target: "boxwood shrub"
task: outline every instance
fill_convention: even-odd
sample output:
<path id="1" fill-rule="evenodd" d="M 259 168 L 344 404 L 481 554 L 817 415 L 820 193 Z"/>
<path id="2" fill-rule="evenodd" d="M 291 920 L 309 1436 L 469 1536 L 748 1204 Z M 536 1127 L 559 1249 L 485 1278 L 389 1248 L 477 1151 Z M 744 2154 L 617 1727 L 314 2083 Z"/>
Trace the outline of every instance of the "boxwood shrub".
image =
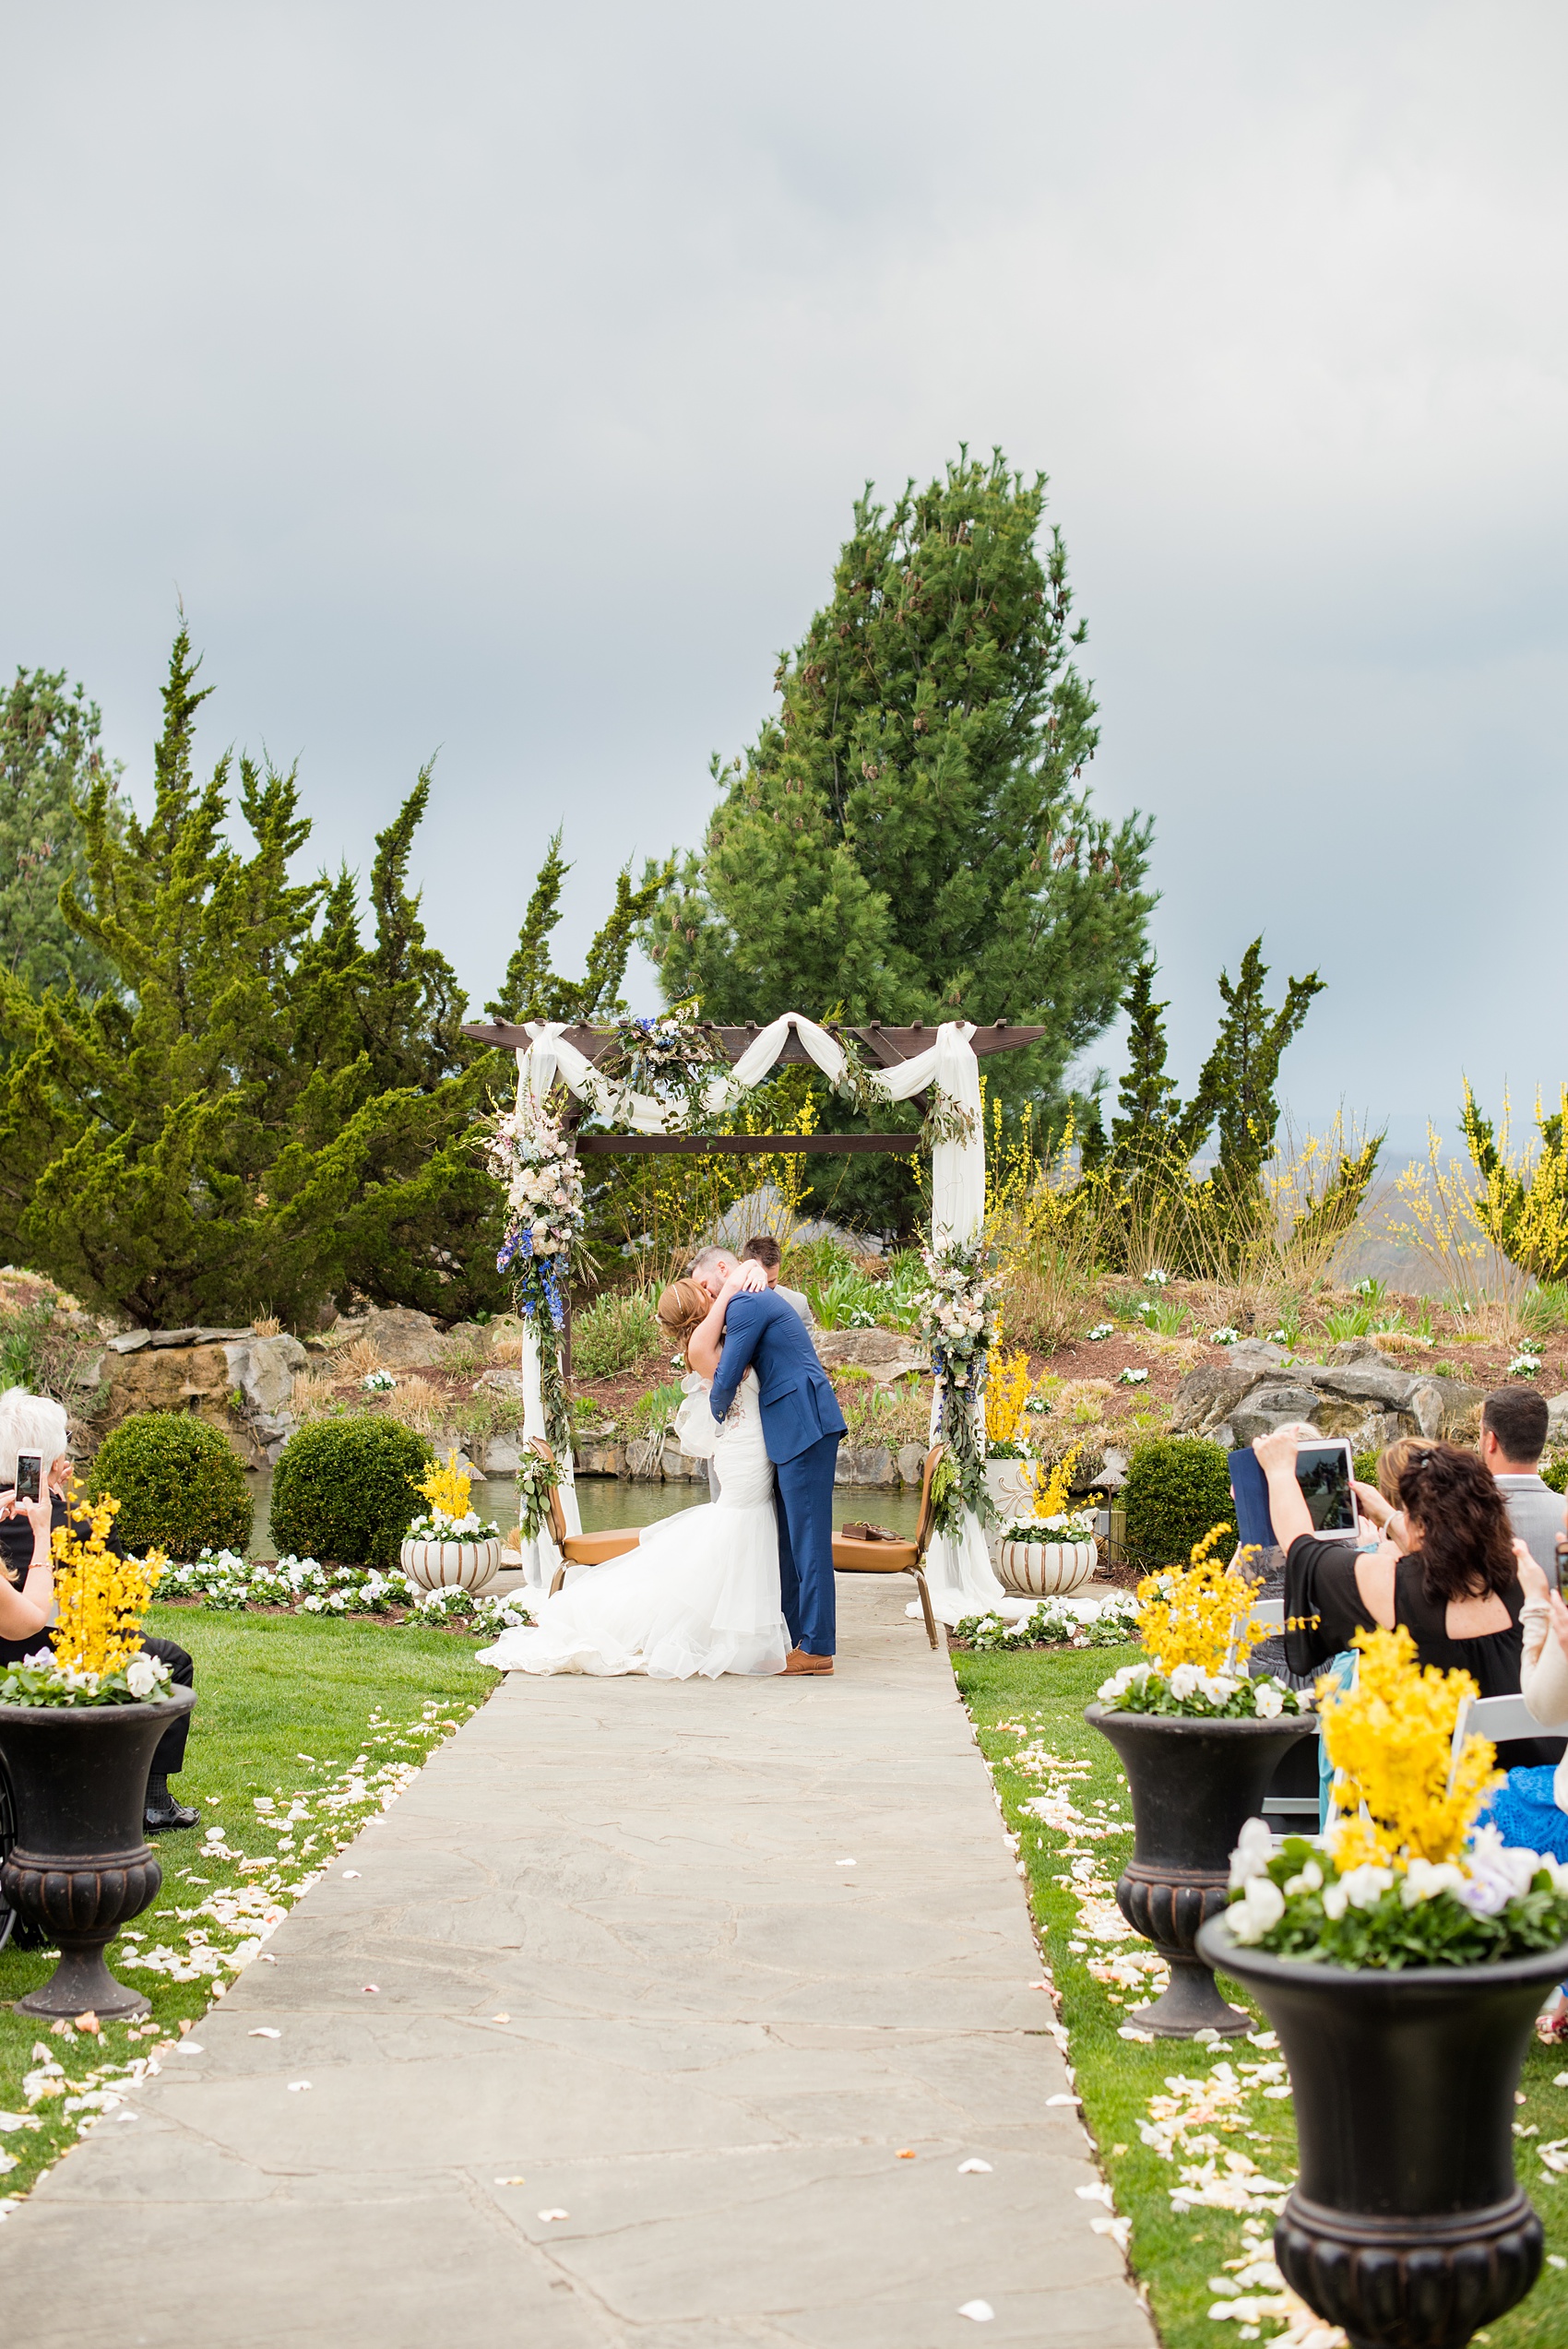
<path id="1" fill-rule="evenodd" d="M 385 1416 L 360 1415 L 322 1420 L 301 1429 L 285 1444 L 274 1472 L 270 1513 L 272 1533 L 279 1555 L 313 1556 L 317 1561 L 386 1567 L 395 1564 L 409 1524 L 422 1506 L 415 1484 L 434 1457 L 431 1445 L 413 1430 Z"/>
<path id="2" fill-rule="evenodd" d="M 1218 1446 L 1200 1438 L 1152 1439 L 1134 1453 L 1121 1498 L 1125 1513 L 1125 1543 L 1130 1560 L 1146 1572 L 1188 1560 L 1192 1548 L 1221 1522 L 1230 1528 L 1212 1553 L 1228 1560 L 1236 1548 L 1234 1503 L 1230 1493 L 1227 1455 Z"/>
<path id="3" fill-rule="evenodd" d="M 120 1501 L 114 1534 L 133 1554 L 157 1545 L 177 1562 L 194 1561 L 204 1548 L 244 1550 L 252 1533 L 253 1501 L 243 1464 L 220 1430 L 190 1413 L 154 1411 L 131 1415 L 107 1437 L 92 1464 L 88 1487 L 93 1498 L 108 1492 Z"/>

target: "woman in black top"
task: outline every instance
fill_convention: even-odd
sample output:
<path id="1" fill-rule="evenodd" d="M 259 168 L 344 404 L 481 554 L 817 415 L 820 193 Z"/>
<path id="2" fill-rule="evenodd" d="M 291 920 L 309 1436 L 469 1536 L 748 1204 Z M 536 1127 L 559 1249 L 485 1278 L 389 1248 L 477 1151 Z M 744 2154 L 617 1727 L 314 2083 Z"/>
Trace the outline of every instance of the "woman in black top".
<path id="1" fill-rule="evenodd" d="M 1385 1539 L 1366 1549 L 1317 1536 L 1294 1475 L 1296 1439 L 1278 1435 L 1258 1439 L 1253 1446 L 1268 1483 L 1271 1518 L 1285 1551 L 1286 1654 L 1292 1672 L 1305 1674 L 1349 1646 L 1354 1632 L 1403 1626 L 1412 1634 L 1420 1666 L 1468 1671 L 1484 1697 L 1519 1692 L 1524 1595 L 1516 1566 L 1524 1546 L 1514 1541 L 1502 1493 L 1477 1454 L 1437 1443 L 1408 1457 L 1400 1473 L 1398 1499 L 1404 1513 L 1408 1547 L 1404 1555 Z M 1551 1758 L 1529 1739 L 1500 1746 L 1499 1763 L 1505 1768 Z"/>

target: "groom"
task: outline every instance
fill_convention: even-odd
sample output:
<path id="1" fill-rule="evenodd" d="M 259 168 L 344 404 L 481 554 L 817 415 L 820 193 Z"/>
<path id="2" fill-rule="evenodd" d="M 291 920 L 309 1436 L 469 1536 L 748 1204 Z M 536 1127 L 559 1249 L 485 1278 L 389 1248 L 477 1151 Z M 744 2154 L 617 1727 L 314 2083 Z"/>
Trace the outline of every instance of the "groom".
<path id="1" fill-rule="evenodd" d="M 768 1288 L 756 1293 L 738 1292 L 729 1299 L 719 1364 L 711 1386 L 710 1406 L 716 1421 L 724 1419 L 746 1369 L 755 1369 L 760 1389 L 761 1419 L 767 1455 L 776 1469 L 781 1600 L 792 1643 L 785 1667 L 788 1673 L 831 1674 L 835 1646 L 835 1590 L 832 1557 L 832 1503 L 837 1446 L 847 1430 L 830 1383 L 824 1374 L 809 1335 L 795 1309 Z M 738 1261 L 728 1250 L 704 1250 L 691 1268 L 691 1278 L 716 1299 Z"/>

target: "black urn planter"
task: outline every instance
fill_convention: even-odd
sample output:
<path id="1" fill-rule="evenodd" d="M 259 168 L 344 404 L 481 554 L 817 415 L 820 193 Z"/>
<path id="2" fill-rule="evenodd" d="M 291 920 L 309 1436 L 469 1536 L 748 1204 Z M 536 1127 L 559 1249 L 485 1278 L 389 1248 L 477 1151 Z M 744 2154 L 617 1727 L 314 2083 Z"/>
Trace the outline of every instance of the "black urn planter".
<path id="1" fill-rule="evenodd" d="M 1323 2318 L 1344 2328 L 1356 2349 L 1463 2349 L 1477 2330 L 1518 2303 L 1535 2284 L 1543 2259 L 1543 2228 L 1514 2172 L 1515 2092 L 1535 2018 L 1550 1986 L 1568 1976 L 1568 1947 L 1483 1966 L 1356 1970 L 1289 1960 L 1236 1944 L 1224 1919 L 1215 1919 L 1199 1936 L 1206 1960 L 1244 1982 L 1277 2032 L 1290 2073 L 1301 2171 L 1275 2230 L 1276 2261 L 1291 2287 Z"/>
<path id="2" fill-rule="evenodd" d="M 1137 2024 L 1159 2035 L 1192 2036 L 1205 2028 L 1231 2035 L 1247 2029 L 1248 2017 L 1218 1997 L 1210 1965 L 1194 1952 L 1199 1928 L 1228 1904 L 1229 1859 L 1247 1819 L 1261 1815 L 1265 1795 L 1284 1753 L 1316 1727 L 1313 1716 L 1283 1715 L 1276 1719 L 1195 1719 L 1106 1710 L 1096 1703 L 1084 1715 L 1115 1748 L 1127 1775 L 1134 1810 L 1134 1851 L 1115 1889 L 1119 1908 L 1136 1932 L 1153 1943 L 1171 1967 L 1170 1986 L 1158 2000 L 1137 2011 Z"/>
<path id="3" fill-rule="evenodd" d="M 49 2017 L 74 2016 L 90 2010 L 104 2017 L 130 2018 L 148 2011 L 148 1999 L 115 1981 L 102 1958 L 105 1943 L 155 1898 L 162 1880 L 160 1863 L 144 1837 L 143 1816 L 152 1756 L 168 1724 L 195 1703 L 194 1691 L 177 1688 L 155 1703 L 65 1708 L 0 1704 L 0 1744 L 16 1809 L 16 1840 L 0 1870 L 0 1893 L 18 1915 L 60 1946 L 61 1961 L 50 1981 L 16 2002 L 16 2011 Z"/>

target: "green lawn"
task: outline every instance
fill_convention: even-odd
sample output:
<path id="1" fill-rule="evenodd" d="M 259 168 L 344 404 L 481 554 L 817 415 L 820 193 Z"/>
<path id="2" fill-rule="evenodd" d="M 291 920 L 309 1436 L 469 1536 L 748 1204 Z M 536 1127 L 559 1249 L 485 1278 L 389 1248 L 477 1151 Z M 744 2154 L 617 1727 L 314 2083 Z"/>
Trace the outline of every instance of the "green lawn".
<path id="1" fill-rule="evenodd" d="M 309 1877 L 342 1847 L 447 1730 L 466 1718 L 497 1683 L 474 1659 L 476 1643 L 435 1631 L 362 1621 L 154 1608 L 147 1630 L 179 1642 L 196 1656 L 198 1698 L 185 1770 L 172 1788 L 203 1814 L 197 1828 L 157 1839 L 165 1878 L 158 1902 L 127 1929 L 165 1970 L 142 1970 L 125 1962 L 138 1943 L 123 1939 L 108 1952 L 113 1971 L 150 1996 L 154 2013 L 146 2026 L 105 2023 L 98 2039 L 12 2013 L 11 2002 L 46 1978 L 55 1961 L 51 1952 L 0 1952 L 0 2118 L 29 2115 L 40 2127 L 0 2128 L 0 2197 L 19 2193 L 72 2142 L 94 2107 L 64 2109 L 77 2094 L 101 2094 L 129 2061 L 166 2050 L 236 1970 L 223 1960 L 254 1938 L 264 1915 L 289 1906 Z M 62 2069 L 40 2097 L 38 2046 Z M 227 1854 L 213 1853 L 206 1831 L 220 1825 Z"/>
<path id="2" fill-rule="evenodd" d="M 1237 2040 L 1212 2048 L 1177 2041 L 1139 2044 L 1118 2037 L 1142 1993 L 1098 1979 L 1089 1968 L 1109 1959 L 1083 1931 L 1079 1900 L 1063 1882 L 1075 1847 L 1081 1869 L 1103 1886 L 1112 1885 L 1131 1847 L 1130 1806 L 1124 1778 L 1111 1747 L 1081 1717 L 1101 1681 L 1135 1651 L 959 1655 L 953 1659 L 1013 1834 L 1018 1835 L 1035 1918 L 1057 1988 L 1077 2089 L 1118 2212 L 1132 2217 L 1130 2255 L 1135 2273 L 1146 2284 L 1165 2349 L 1231 2349 L 1245 2327 L 1210 2320 L 1214 2279 L 1243 2254 L 1242 2215 L 1206 2206 L 1177 2214 L 1169 2199 L 1182 2163 L 1206 2157 L 1188 2148 L 1168 2160 L 1140 2140 L 1152 2098 L 1169 2094 L 1169 2078 L 1194 2083 L 1176 2097 L 1206 2105 L 1214 2117 L 1202 2126 L 1222 2171 L 1229 2153 L 1241 2153 L 1269 2180 L 1289 2181 L 1297 2166 L 1289 2099 L 1267 2097 L 1263 2082 L 1241 2082 L 1243 2069 L 1266 2070 L 1277 2050 Z M 1549 2267 L 1527 2302 L 1476 2339 L 1497 2349 L 1558 2349 L 1568 2337 L 1568 2272 Z M 1556 2073 L 1568 2078 L 1568 2053 L 1533 2046 L 1526 2065 L 1518 2128 L 1536 2131 L 1541 2143 L 1568 2138 L 1568 2090 L 1552 2085 Z M 1549 2254 L 1568 2260 L 1568 2178 L 1553 2178 L 1521 2138 L 1519 2173 L 1547 2226 Z M 1048 1825 L 1022 1808 L 1049 1788 L 1093 1828 Z M 1239 2091 L 1214 2093 L 1215 2068 L 1231 2065 Z M 1267 2243 L 1273 2217 L 1258 2213 L 1251 2224 Z M 1236 2004 L 1246 2003 L 1235 1984 L 1221 1985 Z M 1277 2337 L 1277 2325 L 1265 2321 L 1261 2337 Z"/>

